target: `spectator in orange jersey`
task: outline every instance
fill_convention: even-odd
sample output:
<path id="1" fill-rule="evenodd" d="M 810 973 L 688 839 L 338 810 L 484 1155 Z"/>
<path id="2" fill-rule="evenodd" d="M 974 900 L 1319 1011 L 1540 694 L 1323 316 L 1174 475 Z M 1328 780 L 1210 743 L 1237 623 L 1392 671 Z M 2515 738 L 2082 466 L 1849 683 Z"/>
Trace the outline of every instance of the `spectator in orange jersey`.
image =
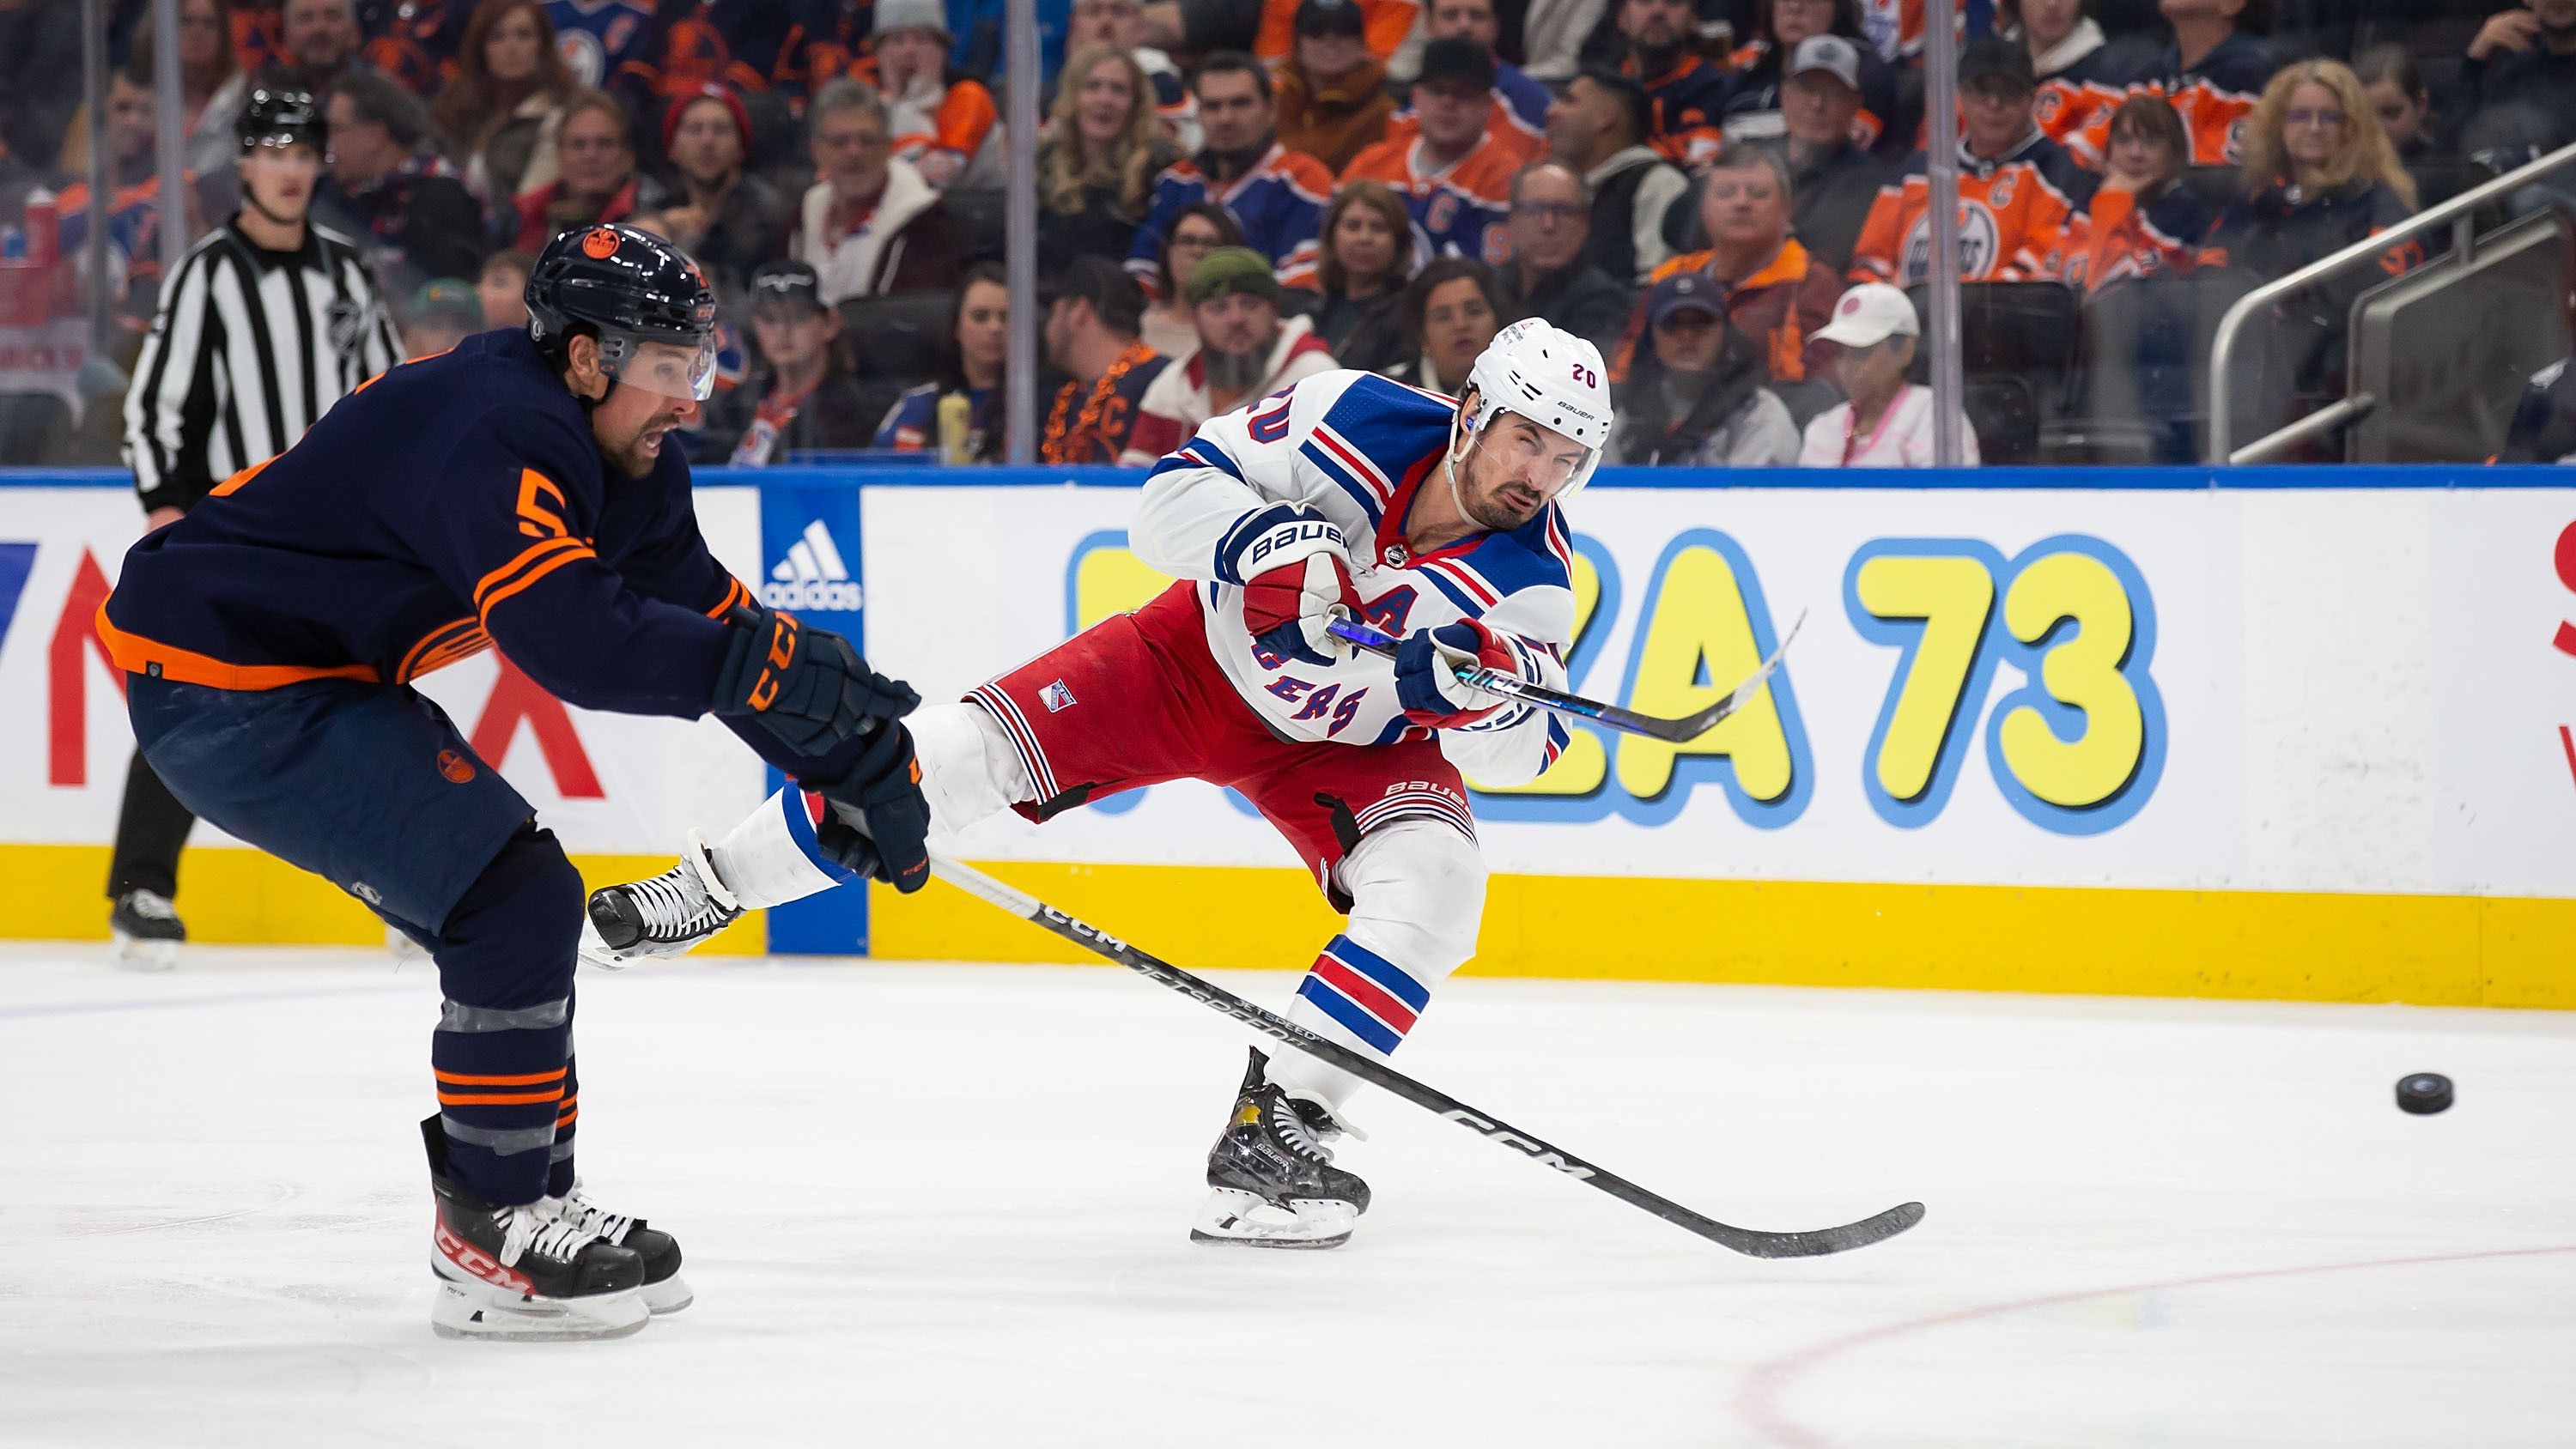
<path id="1" fill-rule="evenodd" d="M 1356 0 L 1303 0 L 1297 9 L 1295 48 L 1276 73 L 1277 136 L 1281 144 L 1314 157 L 1339 174 L 1362 152 L 1384 138 L 1396 105 L 1386 90 L 1386 70 L 1366 49 L 1362 15 Z"/>
<path id="2" fill-rule="evenodd" d="M 562 230 L 628 219 L 636 209 L 638 188 L 631 126 L 624 106 L 606 93 L 594 90 L 578 93 L 567 103 L 555 140 L 556 181 L 541 189 L 523 193 L 517 200 L 516 248 L 536 252 Z"/>
<path id="3" fill-rule="evenodd" d="M 2197 266 L 2199 239 L 2207 236 L 2211 219 L 2197 193 L 2178 184 L 2189 142 L 2178 114 L 2157 96 L 2141 95 L 2122 101 L 2111 118 L 2105 173 L 2088 206 L 2072 215 L 2067 234 L 2061 278 L 2080 290 L 2091 291 L 2120 281 L 2189 273 Z"/>
<path id="4" fill-rule="evenodd" d="M 497 214 L 508 215 L 520 191 L 542 189 L 555 181 L 555 138 L 565 105 L 578 87 L 555 42 L 554 32 L 541 0 L 482 0 L 469 21 L 458 52 L 458 74 L 440 89 L 431 106 L 432 122 L 464 169 L 467 187 Z"/>
<path id="5" fill-rule="evenodd" d="M 1345 180 L 1369 179 L 1383 182 L 1404 198 L 1424 257 L 1465 256 L 1496 266 L 1508 255 L 1509 191 L 1517 153 L 1487 129 L 1487 107 L 1495 69 L 1491 53 L 1474 41 L 1456 37 L 1427 43 L 1413 97 L 1420 125 L 1413 141 L 1388 140 L 1362 152 L 1345 174 Z"/>
<path id="6" fill-rule="evenodd" d="M 359 54 L 363 63 L 425 100 L 456 73 L 456 51 L 473 5 L 470 0 L 403 0 L 400 4 L 382 7 L 392 13 L 379 15 L 362 28 L 374 31 L 362 44 Z"/>
<path id="7" fill-rule="evenodd" d="M 1959 147 L 1960 277 L 1966 281 L 2052 278 L 2060 268 L 2066 223 L 2072 211 L 2090 199 L 2093 181 L 2063 150 L 2039 132 L 2032 115 L 2035 83 L 2027 50 L 2010 42 L 1990 38 L 1971 43 L 1958 65 L 1965 129 Z M 1855 247 L 1848 275 L 1856 282 L 1883 281 L 1905 288 L 1926 279 L 1930 265 L 1928 159 L 1919 151 L 1909 159 L 1898 180 L 1881 190 Z"/>
<path id="8" fill-rule="evenodd" d="M 1404 201 L 1382 182 L 1355 178 L 1338 189 L 1320 232 L 1318 272 L 1322 302 L 1315 314 L 1316 331 L 1345 367 L 1377 372 L 1404 356 L 1402 292 L 1418 263 L 1412 223 Z"/>
<path id="9" fill-rule="evenodd" d="M 1196 55 L 1225 50 L 1247 51 L 1274 64 L 1285 60 L 1293 49 L 1295 16 L 1300 0 L 1146 0 L 1140 18 L 1138 43 L 1179 54 Z M 1420 14 L 1420 0 L 1357 0 L 1363 14 L 1368 50 L 1382 63 L 1394 63 L 1414 35 Z"/>
<path id="10" fill-rule="evenodd" d="M 1723 138 L 1721 124 L 1729 89 L 1726 73 L 1700 53 L 1696 45 L 1697 17 L 1690 0 L 1617 0 L 1616 29 L 1626 51 L 1619 69 L 1644 87 L 1651 107 L 1647 143 L 1674 163 L 1695 168 L 1717 150 Z"/>
<path id="11" fill-rule="evenodd" d="M 1789 233 L 1793 190 L 1777 150 L 1757 143 L 1730 143 L 1715 157 L 1701 183 L 1701 221 L 1711 239 L 1710 249 L 1678 256 L 1655 271 L 1653 282 L 1687 272 L 1705 273 L 1724 288 L 1730 325 L 1762 346 L 1769 374 L 1775 381 L 1803 381 L 1812 371 L 1811 340 L 1828 319 L 1843 287 L 1839 278 Z M 1623 380 L 1646 321 L 1640 308 L 1611 361 L 1614 380 Z"/>
<path id="12" fill-rule="evenodd" d="M 2033 113 L 2043 133 L 2063 146 L 2090 124 L 2098 112 L 2121 103 L 2135 65 L 2109 47 L 2102 27 L 2088 12 L 2087 0 L 2005 0 L 2010 34 L 2028 50 L 2038 84 Z"/>
<path id="13" fill-rule="evenodd" d="M 1498 58 L 1496 81 L 1492 89 L 1487 130 L 1529 160 L 1544 154 L 1546 113 L 1553 100 L 1548 90 L 1520 68 Z M 1492 0 L 1431 0 L 1426 19 L 1427 39 L 1466 38 L 1492 50 L 1498 49 L 1501 27 Z M 1414 135 L 1420 122 L 1410 108 L 1398 111 L 1388 124 L 1389 139 Z"/>
<path id="14" fill-rule="evenodd" d="M 933 187 L 996 187 L 1002 183 L 1006 141 L 992 94 L 978 81 L 948 75 L 947 60 L 952 41 L 939 0 L 877 0 L 874 16 L 874 51 L 881 91 L 890 107 L 896 156 L 913 164 Z"/>
<path id="15" fill-rule="evenodd" d="M 2263 0 L 2160 0 L 2159 11 L 2172 27 L 2175 40 L 2128 89 L 2129 94 L 2149 92 L 2165 97 L 2182 117 L 2192 144 L 2191 165 L 2237 164 L 2241 159 L 2240 138 L 2255 100 L 2281 65 L 2277 51 L 2243 29 L 2245 21 L 2258 18 Z M 2072 134 L 2067 147 L 2085 165 L 2098 165 L 2108 145 L 2109 109 L 2102 106 L 2082 130 Z"/>

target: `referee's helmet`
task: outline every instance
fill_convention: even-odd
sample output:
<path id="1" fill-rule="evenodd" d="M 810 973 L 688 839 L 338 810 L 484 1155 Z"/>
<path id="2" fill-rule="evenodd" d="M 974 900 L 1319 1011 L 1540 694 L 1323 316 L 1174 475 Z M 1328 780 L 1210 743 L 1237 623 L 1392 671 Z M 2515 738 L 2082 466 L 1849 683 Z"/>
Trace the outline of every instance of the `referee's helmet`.
<path id="1" fill-rule="evenodd" d="M 324 115 L 311 93 L 300 89 L 277 89 L 262 87 L 254 89 L 244 103 L 236 126 L 240 149 L 246 152 L 265 146 L 309 145 L 319 153 L 328 151 L 328 130 Z"/>

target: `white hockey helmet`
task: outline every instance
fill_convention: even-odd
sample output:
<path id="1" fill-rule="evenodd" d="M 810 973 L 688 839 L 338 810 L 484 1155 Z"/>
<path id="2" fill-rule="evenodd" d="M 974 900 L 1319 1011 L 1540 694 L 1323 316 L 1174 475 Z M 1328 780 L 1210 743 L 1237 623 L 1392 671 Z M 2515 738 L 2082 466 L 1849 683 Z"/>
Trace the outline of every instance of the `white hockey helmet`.
<path id="1" fill-rule="evenodd" d="M 1588 451 L 1556 498 L 1568 497 L 1587 484 L 1611 435 L 1612 413 L 1602 356 L 1594 345 L 1539 318 L 1528 318 L 1501 329 L 1474 363 L 1467 383 L 1477 397 L 1472 415 L 1462 410 L 1459 429 L 1452 429 L 1451 454 L 1453 465 L 1461 455 L 1460 440 L 1481 434 L 1500 412 L 1511 412 L 1567 437 Z"/>

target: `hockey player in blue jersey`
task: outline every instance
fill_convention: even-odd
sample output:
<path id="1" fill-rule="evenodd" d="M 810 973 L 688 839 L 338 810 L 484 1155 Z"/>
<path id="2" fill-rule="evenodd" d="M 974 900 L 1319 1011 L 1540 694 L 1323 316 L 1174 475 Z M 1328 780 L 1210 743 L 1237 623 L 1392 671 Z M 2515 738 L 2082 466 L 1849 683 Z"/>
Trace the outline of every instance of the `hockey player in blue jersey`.
<path id="1" fill-rule="evenodd" d="M 906 890 L 927 880 L 926 811 L 904 716 L 919 702 L 910 689 L 871 672 L 845 640 L 765 609 L 707 551 L 690 507 L 688 465 L 666 436 L 694 419 L 714 369 L 714 298 L 696 264 L 647 232 L 608 225 L 556 236 L 527 283 L 528 330 L 474 335 L 450 352 L 398 367 L 336 405 L 288 451 L 231 477 L 192 513 L 137 542 L 99 619 L 142 751 L 183 804 L 230 833 L 338 884 L 431 952 L 444 998 L 430 1050 L 439 1111 L 423 1123 L 437 1204 L 431 1264 L 441 1283 L 432 1325 L 450 1337 L 611 1337 L 689 1302 L 671 1235 L 590 1203 L 573 1173 L 577 1088 L 570 1031 L 583 884 L 549 831 L 410 680 L 491 646 L 565 701 L 589 708 L 693 718 L 713 711 L 765 758 L 866 821 L 842 852 Z"/>
<path id="2" fill-rule="evenodd" d="M 1462 772 L 1494 786 L 1527 782 L 1557 758 L 1569 736 L 1556 717 L 1460 683 L 1452 666 L 1469 661 L 1562 689 L 1575 623 L 1570 540 L 1559 502 L 1589 479 L 1613 421 L 1596 349 L 1542 320 L 1526 319 L 1498 332 L 1457 400 L 1357 371 L 1327 371 L 1203 425 L 1153 468 L 1128 537 L 1140 561 L 1179 580 L 1143 608 L 1113 617 L 952 703 L 926 708 L 910 720 L 936 828 L 950 832 L 1008 808 L 1036 823 L 1119 792 L 1181 777 L 1237 788 L 1285 839 L 1347 922 L 1312 957 L 1287 1018 L 1348 1049 L 1384 1058 L 1401 1046 L 1443 979 L 1474 952 L 1486 886 Z M 1357 1078 L 1293 1050 L 1253 1058 L 1207 1167 L 1208 1194 L 1191 1231 L 1201 1241 L 1288 1248 L 1328 1248 L 1348 1239 L 1370 1189 L 1331 1158 Z M 851 878 L 816 829 L 836 818 L 831 802 L 786 789 L 713 847 L 693 840 L 681 865 L 650 881 L 596 892 L 583 952 L 601 965 L 685 950 L 743 909 L 781 904 Z M 1326 627 L 1337 611 L 1402 637 L 1395 661 L 1344 646 Z"/>

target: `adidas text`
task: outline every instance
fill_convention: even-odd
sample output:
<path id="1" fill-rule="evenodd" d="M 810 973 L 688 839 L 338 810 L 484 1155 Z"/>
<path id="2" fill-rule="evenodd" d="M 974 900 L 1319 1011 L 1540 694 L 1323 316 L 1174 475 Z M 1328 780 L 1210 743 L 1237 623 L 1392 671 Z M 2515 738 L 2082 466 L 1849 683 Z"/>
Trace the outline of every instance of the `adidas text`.
<path id="1" fill-rule="evenodd" d="M 861 608 L 862 592 L 859 584 L 852 581 L 799 580 L 791 582 L 767 581 L 761 587 L 761 602 L 770 608 L 809 611 L 827 610 L 856 611 Z"/>

